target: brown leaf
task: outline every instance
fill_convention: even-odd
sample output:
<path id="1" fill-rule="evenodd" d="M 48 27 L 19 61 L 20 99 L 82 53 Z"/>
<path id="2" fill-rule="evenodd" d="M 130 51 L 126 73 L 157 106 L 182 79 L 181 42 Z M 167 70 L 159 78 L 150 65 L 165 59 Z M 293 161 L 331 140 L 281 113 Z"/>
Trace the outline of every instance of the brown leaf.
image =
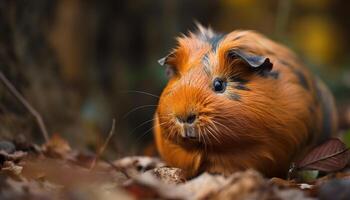
<path id="1" fill-rule="evenodd" d="M 161 167 L 166 165 L 157 158 L 148 157 L 142 156 L 132 156 L 130 157 L 126 157 L 116 161 L 114 161 L 114 165 L 118 168 L 124 172 L 130 177 L 134 177 L 140 174 L 149 170 L 151 170 L 157 167 Z"/>
<path id="2" fill-rule="evenodd" d="M 11 142 L 7 141 L 0 141 L 0 150 L 2 150 L 8 153 L 13 153 L 16 149 L 15 145 Z"/>
<path id="3" fill-rule="evenodd" d="M 314 184 L 318 186 L 322 185 L 334 179 L 339 180 L 350 180 L 350 172 L 339 172 L 335 173 L 331 173 L 316 180 Z"/>
<path id="4" fill-rule="evenodd" d="M 54 158 L 64 158 L 68 157 L 70 152 L 71 152 L 71 148 L 67 141 L 57 134 L 53 134 L 49 141 L 45 144 L 44 144 L 42 148 L 44 153 L 48 156 Z"/>
<path id="5" fill-rule="evenodd" d="M 266 193 L 268 189 L 266 186 L 266 180 L 257 172 L 252 170 L 248 170 L 244 172 L 238 172 L 232 175 L 228 178 L 229 182 L 224 187 L 223 185 L 217 193 L 213 195 L 212 199 L 219 199 L 217 200 L 223 199 L 271 199 L 270 194 L 268 198 L 265 193 Z"/>
<path id="6" fill-rule="evenodd" d="M 27 153 L 22 151 L 16 151 L 13 153 L 7 153 L 6 151 L 2 150 L 0 150 L 0 161 L 2 161 L 3 162 L 8 160 L 13 161 L 18 161 L 23 158 L 27 155 Z"/>
<path id="7" fill-rule="evenodd" d="M 342 169 L 346 166 L 350 159 L 350 151 L 343 142 L 338 139 L 333 138 L 320 145 L 315 148 L 305 156 L 302 160 L 297 163 L 297 169 L 310 169 L 322 171 L 326 172 L 330 172 L 337 171 Z"/>
<path id="8" fill-rule="evenodd" d="M 350 188 L 350 180 L 340 180 L 334 179 L 320 186 L 319 193 L 318 195 L 319 199 L 324 200 L 343 199 L 349 199 L 350 193 L 349 186 Z"/>
<path id="9" fill-rule="evenodd" d="M 159 199 L 160 197 L 157 190 L 155 188 L 149 187 L 144 186 L 146 185 L 139 184 L 135 182 L 133 184 L 125 185 L 124 188 L 127 191 L 132 195 L 138 199 Z"/>
<path id="10" fill-rule="evenodd" d="M 21 174 L 22 172 L 23 167 L 19 165 L 17 165 L 11 161 L 5 161 L 1 169 L 1 172 L 6 174 L 13 178 L 13 179 L 18 180 L 22 180 Z"/>
<path id="11" fill-rule="evenodd" d="M 298 188 L 298 184 L 293 180 L 285 180 L 280 178 L 274 177 L 269 180 L 269 183 L 277 186 L 283 188 Z"/>
<path id="12" fill-rule="evenodd" d="M 184 171 L 178 168 L 168 167 L 157 167 L 153 169 L 146 172 L 146 173 L 150 173 L 154 175 L 154 176 L 158 178 L 163 182 L 167 184 L 178 184 L 183 183 L 186 181 Z"/>

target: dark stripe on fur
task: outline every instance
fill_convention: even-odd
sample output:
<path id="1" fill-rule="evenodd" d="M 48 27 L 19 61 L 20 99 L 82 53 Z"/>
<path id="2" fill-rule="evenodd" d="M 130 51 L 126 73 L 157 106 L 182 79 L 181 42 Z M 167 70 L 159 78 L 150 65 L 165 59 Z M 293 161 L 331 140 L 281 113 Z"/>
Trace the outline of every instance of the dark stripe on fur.
<path id="1" fill-rule="evenodd" d="M 309 90 L 310 88 L 309 84 L 304 74 L 302 74 L 304 73 L 298 70 L 294 70 L 295 75 L 298 77 L 300 84 L 304 89 Z"/>
<path id="2" fill-rule="evenodd" d="M 213 52 L 214 51 L 216 51 L 218 46 L 219 45 L 221 41 L 225 36 L 224 34 L 217 34 L 212 37 L 208 39 L 208 42 L 211 44 Z"/>
<path id="3" fill-rule="evenodd" d="M 264 71 L 266 70 L 259 72 L 258 74 L 263 77 L 265 78 L 269 78 L 278 79 L 279 77 L 279 72 L 277 71 Z"/>
<path id="4" fill-rule="evenodd" d="M 250 91 L 250 90 L 247 86 L 240 84 L 237 85 L 233 87 L 236 89 L 241 90 Z"/>
<path id="5" fill-rule="evenodd" d="M 281 64 L 289 68 L 293 68 L 293 66 L 288 62 L 284 60 L 278 60 Z"/>
<path id="6" fill-rule="evenodd" d="M 239 94 L 234 93 L 230 93 L 229 95 L 230 99 L 237 101 L 240 101 L 241 97 Z"/>
<path id="7" fill-rule="evenodd" d="M 248 83 L 248 80 L 240 78 L 241 77 L 231 77 L 230 76 L 229 81 L 236 82 L 241 83 L 239 84 L 244 84 Z"/>

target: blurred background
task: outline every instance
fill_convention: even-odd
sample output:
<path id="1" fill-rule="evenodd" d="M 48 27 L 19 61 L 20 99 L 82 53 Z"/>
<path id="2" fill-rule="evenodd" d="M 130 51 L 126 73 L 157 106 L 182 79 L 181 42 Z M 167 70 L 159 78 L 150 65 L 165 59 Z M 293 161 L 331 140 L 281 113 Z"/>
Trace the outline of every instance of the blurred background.
<path id="1" fill-rule="evenodd" d="M 220 32 L 229 32 L 235 29 L 251 29 L 256 30 L 288 46 L 298 53 L 310 69 L 320 76 L 335 94 L 340 113 L 342 130 L 346 130 L 350 121 L 350 1 L 342 0 L 221 0 L 165 1 L 161 0 L 109 1 L 85 0 L 0 0 L 0 69 L 25 97 L 42 115 L 50 134 L 58 133 L 65 138 L 77 149 L 94 151 L 106 138 L 112 123 L 112 118 L 116 118 L 116 132 L 108 147 L 108 155 L 115 157 L 129 154 L 148 153 L 152 150 L 152 119 L 157 101 L 157 97 L 166 83 L 165 71 L 156 61 L 167 54 L 176 44 L 175 37 L 190 30 L 195 30 L 195 20 Z M 34 119 L 16 98 L 12 96 L 4 86 L 0 83 L 0 138 L 24 137 L 31 141 L 41 143 L 43 139 Z"/>

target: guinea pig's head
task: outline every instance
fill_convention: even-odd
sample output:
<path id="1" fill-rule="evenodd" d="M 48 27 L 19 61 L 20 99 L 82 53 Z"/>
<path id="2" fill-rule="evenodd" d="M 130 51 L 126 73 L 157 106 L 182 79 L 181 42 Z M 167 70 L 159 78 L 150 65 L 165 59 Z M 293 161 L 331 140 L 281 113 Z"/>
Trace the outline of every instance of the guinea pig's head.
<path id="1" fill-rule="evenodd" d="M 157 127 L 160 131 L 164 139 L 169 140 L 189 148 L 202 146 L 209 147 L 214 147 L 257 142 L 265 136 L 257 134 L 267 127 L 268 120 L 263 117 L 271 115 L 271 106 L 273 99 L 273 92 L 274 82 L 268 78 L 272 65 L 270 59 L 261 54 L 259 48 L 255 48 L 255 43 L 247 38 L 249 34 L 245 36 L 244 32 L 233 32 L 227 35 L 215 34 L 212 30 L 199 27 L 198 33 L 189 33 L 189 35 L 178 38 L 178 46 L 167 56 L 158 62 L 165 67 L 169 80 L 161 95 L 156 113 Z"/>

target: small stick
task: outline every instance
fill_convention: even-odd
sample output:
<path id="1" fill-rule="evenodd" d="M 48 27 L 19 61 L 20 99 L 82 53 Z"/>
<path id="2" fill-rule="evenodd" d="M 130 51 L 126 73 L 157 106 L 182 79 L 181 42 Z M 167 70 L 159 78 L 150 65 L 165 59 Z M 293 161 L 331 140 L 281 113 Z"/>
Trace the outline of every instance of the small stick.
<path id="1" fill-rule="evenodd" d="M 117 166 L 112 162 L 106 159 L 103 160 L 108 163 L 113 169 L 122 173 L 128 178 L 130 179 L 131 178 L 125 170 L 125 169 L 122 168 Z"/>
<path id="2" fill-rule="evenodd" d="M 50 141 L 49 140 L 49 136 L 46 127 L 42 118 L 38 111 L 35 110 L 30 104 L 19 92 L 14 86 L 6 77 L 0 70 L 0 78 L 1 80 L 11 93 L 22 103 L 31 114 L 35 117 L 39 127 L 41 131 L 46 142 Z"/>
<path id="3" fill-rule="evenodd" d="M 112 126 L 108 136 L 107 137 L 104 143 L 99 149 L 96 156 L 92 162 L 90 167 L 90 171 L 91 170 L 95 167 L 96 163 L 99 159 L 102 154 L 106 148 L 114 133 L 115 127 L 115 121 L 117 120 L 113 119 L 112 124 Z"/>

